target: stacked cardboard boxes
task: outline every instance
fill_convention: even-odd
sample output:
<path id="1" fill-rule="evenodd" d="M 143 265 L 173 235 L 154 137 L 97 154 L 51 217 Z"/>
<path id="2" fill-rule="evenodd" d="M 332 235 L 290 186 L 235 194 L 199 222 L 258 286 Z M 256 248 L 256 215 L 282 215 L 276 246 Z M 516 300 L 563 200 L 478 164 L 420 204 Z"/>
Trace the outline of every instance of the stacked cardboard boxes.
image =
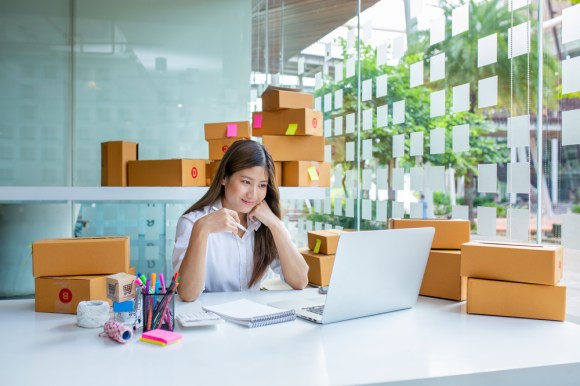
<path id="1" fill-rule="evenodd" d="M 336 251 L 338 245 L 338 241 L 342 231 L 338 230 L 323 230 L 319 231 L 312 231 L 308 232 L 308 248 L 299 249 L 309 267 L 308 278 L 310 283 L 315 285 L 322 286 L 329 284 Z"/>
<path id="2" fill-rule="evenodd" d="M 462 255 L 461 274 L 468 278 L 468 290 L 467 313 L 564 321 L 565 317 L 566 299 L 566 286 L 560 282 L 563 272 L 563 247 L 559 246 L 475 241 L 462 245 Z"/>
<path id="3" fill-rule="evenodd" d="M 131 272 L 129 265 L 129 237 L 88 237 L 81 238 L 46 239 L 32 243 L 33 273 L 35 280 L 35 308 L 36 312 L 76 313 L 77 306 L 80 301 L 95 300 L 107 300 L 106 283 L 106 276 L 114 273 L 125 272 Z"/>
<path id="4" fill-rule="evenodd" d="M 325 141 L 323 136 L 322 119 L 322 113 L 313 110 L 314 100 L 313 95 L 297 91 L 299 90 L 269 86 L 262 95 L 262 103 L 263 111 L 253 114 L 252 135 L 261 136 L 263 144 L 271 154 L 274 160 L 282 162 L 282 186 L 315 186 L 326 187 L 330 186 L 330 164 L 324 161 L 324 155 Z"/>
<path id="5" fill-rule="evenodd" d="M 138 144 L 133 142 L 120 141 L 102 142 L 101 147 L 101 186 L 205 186 L 206 160 L 182 159 L 150 160 L 138 160 Z"/>
<path id="6" fill-rule="evenodd" d="M 388 228 L 395 229 L 425 227 L 435 227 L 435 233 L 420 291 L 420 295 L 462 301 L 467 298 L 467 279 L 461 276 L 461 245 L 470 240 L 470 221 L 463 220 L 430 219 L 426 220 L 414 219 L 390 219 Z"/>

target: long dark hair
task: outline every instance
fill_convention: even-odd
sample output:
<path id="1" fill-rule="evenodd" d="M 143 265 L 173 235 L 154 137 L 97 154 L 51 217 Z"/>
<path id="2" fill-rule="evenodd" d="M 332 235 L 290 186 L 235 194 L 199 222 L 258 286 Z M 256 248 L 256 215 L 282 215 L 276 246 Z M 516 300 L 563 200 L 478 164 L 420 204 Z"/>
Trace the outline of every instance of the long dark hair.
<path id="1" fill-rule="evenodd" d="M 203 197 L 190 207 L 184 214 L 201 209 L 206 206 L 211 205 L 224 195 L 223 180 L 231 176 L 238 171 L 258 166 L 264 167 L 268 177 L 268 182 L 265 200 L 272 211 L 277 217 L 281 219 L 281 211 L 279 194 L 276 182 L 274 163 L 270 154 L 262 144 L 252 140 L 240 140 L 235 142 L 228 148 L 221 161 L 215 176 L 208 190 Z M 263 225 L 255 232 L 255 239 L 253 259 L 253 272 L 247 287 L 251 287 L 259 281 L 277 255 L 277 250 L 270 229 Z"/>

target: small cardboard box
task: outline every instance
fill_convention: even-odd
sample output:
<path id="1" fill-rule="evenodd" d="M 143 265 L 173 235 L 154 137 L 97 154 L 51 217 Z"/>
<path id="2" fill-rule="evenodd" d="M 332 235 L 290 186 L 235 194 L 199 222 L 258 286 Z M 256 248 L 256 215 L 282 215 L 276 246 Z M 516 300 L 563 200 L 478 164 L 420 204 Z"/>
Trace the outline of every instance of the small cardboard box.
<path id="1" fill-rule="evenodd" d="M 417 228 L 420 227 L 435 227 L 435 232 L 431 249 L 461 249 L 462 244 L 470 241 L 470 222 L 467 220 L 441 219 L 389 219 L 389 229 Z"/>
<path id="2" fill-rule="evenodd" d="M 132 299 L 136 297 L 136 290 L 135 275 L 131 275 L 127 273 L 122 272 L 117 274 L 106 276 L 106 284 L 107 298 L 114 301 L 119 302 L 123 302 L 127 300 Z"/>
<path id="3" fill-rule="evenodd" d="M 317 240 L 320 240 L 319 254 L 331 255 L 335 255 L 340 235 L 344 232 L 340 230 L 320 230 L 318 231 L 309 231 L 307 235 L 308 239 L 308 248 L 312 251 L 316 249 Z"/>
<path id="4" fill-rule="evenodd" d="M 467 295 L 467 278 L 460 276 L 461 250 L 431 250 L 429 256 L 420 290 L 420 295 L 460 301 L 466 300 Z"/>
<path id="5" fill-rule="evenodd" d="M 289 109 L 273 111 L 266 111 L 262 112 L 262 121 L 261 128 L 256 128 L 252 131 L 254 136 L 271 135 L 298 135 L 323 136 L 323 129 L 322 124 L 323 116 L 322 112 L 318 112 L 311 109 L 302 108 L 304 109 Z"/>
<path id="6" fill-rule="evenodd" d="M 324 286 L 329 284 L 333 266 L 335 255 L 316 254 L 307 248 L 303 248 L 299 250 L 309 267 L 308 278 L 309 282 L 316 285 Z"/>
<path id="7" fill-rule="evenodd" d="M 127 165 L 128 161 L 133 161 L 138 159 L 138 144 L 134 142 L 120 141 L 101 142 L 101 186 L 128 186 L 127 174 L 128 176 Z"/>
<path id="8" fill-rule="evenodd" d="M 238 138 L 250 138 L 251 136 L 250 121 L 238 121 L 236 122 L 228 122 L 206 123 L 204 125 L 205 139 L 208 140 L 217 139 Z"/>
<path id="9" fill-rule="evenodd" d="M 324 161 L 324 156 L 325 138 L 320 136 L 272 136 L 264 135 L 262 138 L 262 143 L 269 151 L 274 161 Z"/>
<path id="10" fill-rule="evenodd" d="M 555 286 L 479 279 L 468 278 L 467 313 L 539 319 L 564 321 L 566 309 L 566 286 L 560 283 Z"/>
<path id="11" fill-rule="evenodd" d="M 37 241 L 32 244 L 33 272 L 33 277 L 50 276 L 91 275 L 107 275 L 122 272 L 128 272 L 130 259 L 130 249 L 129 236 L 119 237 L 93 237 L 75 238 L 45 239 Z"/>
<path id="12" fill-rule="evenodd" d="M 287 161 L 283 163 L 283 171 L 282 186 L 295 187 L 330 187 L 330 163 L 313 161 Z"/>
<path id="13" fill-rule="evenodd" d="M 235 142 L 241 139 L 250 139 L 248 138 L 227 138 L 223 139 L 216 139 L 208 140 L 209 152 L 209 160 L 222 160 L 223 156 L 229 147 Z"/>
<path id="14" fill-rule="evenodd" d="M 65 277 L 39 277 L 35 278 L 35 312 L 44 312 L 76 314 L 79 302 L 93 300 L 102 300 L 110 302 L 106 296 L 106 276 L 69 276 Z"/>
<path id="15" fill-rule="evenodd" d="M 302 92 L 298 89 L 286 88 L 272 86 L 268 86 L 261 96 L 262 100 L 262 108 L 264 111 L 271 110 L 283 109 L 314 108 L 314 96 L 308 93 Z"/>
<path id="16" fill-rule="evenodd" d="M 473 241 L 462 245 L 461 275 L 476 278 L 550 285 L 556 285 L 562 277 L 563 271 L 563 247 L 558 245 L 521 244 L 479 241 Z"/>
<path id="17" fill-rule="evenodd" d="M 205 176 L 207 160 L 183 159 L 170 159 L 166 160 L 151 160 L 129 161 L 129 186 L 205 186 L 206 180 Z"/>

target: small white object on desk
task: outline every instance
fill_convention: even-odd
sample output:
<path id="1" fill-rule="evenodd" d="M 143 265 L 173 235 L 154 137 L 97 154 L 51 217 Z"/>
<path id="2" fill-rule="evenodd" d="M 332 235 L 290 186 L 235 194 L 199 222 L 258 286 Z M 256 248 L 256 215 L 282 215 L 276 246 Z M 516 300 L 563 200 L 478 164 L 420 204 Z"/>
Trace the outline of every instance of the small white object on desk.
<path id="1" fill-rule="evenodd" d="M 198 312 L 182 313 L 177 315 L 177 319 L 182 327 L 188 328 L 191 327 L 206 326 L 219 324 L 224 323 L 224 319 L 214 313 L 210 312 L 202 311 L 196 311 Z"/>

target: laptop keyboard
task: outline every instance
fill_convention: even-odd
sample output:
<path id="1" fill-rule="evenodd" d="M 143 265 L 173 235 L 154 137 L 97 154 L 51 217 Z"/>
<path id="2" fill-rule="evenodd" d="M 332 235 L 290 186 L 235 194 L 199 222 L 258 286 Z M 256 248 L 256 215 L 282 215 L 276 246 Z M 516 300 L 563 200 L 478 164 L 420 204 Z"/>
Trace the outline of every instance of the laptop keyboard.
<path id="1" fill-rule="evenodd" d="M 316 306 L 304 308 L 307 311 L 320 315 L 322 315 L 324 310 L 324 305 L 320 305 L 322 306 Z"/>

